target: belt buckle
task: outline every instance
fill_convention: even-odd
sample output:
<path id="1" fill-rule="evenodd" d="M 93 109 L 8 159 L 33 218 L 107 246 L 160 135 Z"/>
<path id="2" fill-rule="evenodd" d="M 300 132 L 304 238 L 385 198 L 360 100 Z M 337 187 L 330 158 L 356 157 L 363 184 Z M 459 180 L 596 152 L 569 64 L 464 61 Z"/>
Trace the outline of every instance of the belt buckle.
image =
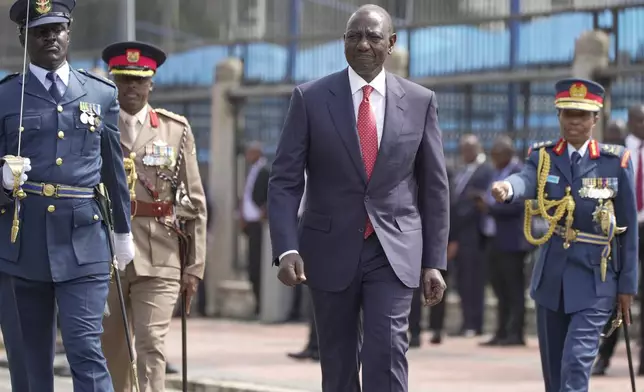
<path id="1" fill-rule="evenodd" d="M 42 194 L 47 197 L 58 197 L 58 186 L 55 186 L 51 184 L 47 184 L 43 183 L 42 186 Z"/>
<path id="2" fill-rule="evenodd" d="M 569 228 L 566 230 L 566 234 L 565 237 L 567 241 L 576 241 L 578 234 L 578 230 L 572 229 L 573 228 Z"/>

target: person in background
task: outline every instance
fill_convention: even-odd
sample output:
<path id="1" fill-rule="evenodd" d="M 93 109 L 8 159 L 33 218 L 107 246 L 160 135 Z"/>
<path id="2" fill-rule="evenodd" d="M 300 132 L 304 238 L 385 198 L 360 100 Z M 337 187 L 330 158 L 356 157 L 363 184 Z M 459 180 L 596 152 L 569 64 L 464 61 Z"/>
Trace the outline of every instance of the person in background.
<path id="1" fill-rule="evenodd" d="M 523 234 L 524 214 L 524 207 L 521 203 L 509 204 L 502 204 L 496 203 L 490 192 L 477 199 L 477 207 L 482 214 L 489 214 L 489 219 L 486 223 L 488 232 L 491 239 L 487 245 L 487 256 L 488 278 L 497 298 L 497 327 L 492 339 L 481 344 L 484 346 L 509 346 L 524 345 L 525 294 L 525 282 L 524 261 L 528 252 L 532 247 L 526 240 Z M 513 141 L 509 136 L 504 135 L 498 137 L 495 141 L 490 154 L 492 162 L 495 168 L 494 181 L 502 180 L 512 174 L 520 172 L 523 165 L 517 157 Z"/>
<path id="2" fill-rule="evenodd" d="M 620 119 L 615 120 L 611 120 L 604 131 L 604 142 L 609 144 L 624 145 L 627 134 L 627 127 L 625 122 Z"/>
<path id="3" fill-rule="evenodd" d="M 470 134 L 461 136 L 459 149 L 464 165 L 456 175 L 451 195 L 451 219 L 450 244 L 455 255 L 453 266 L 456 285 L 461 302 L 462 318 L 463 322 L 461 328 L 455 335 L 469 337 L 482 335 L 483 325 L 484 299 L 485 287 L 485 247 L 486 237 L 484 231 L 485 215 L 478 210 L 476 201 L 487 192 L 491 183 L 494 169 L 488 161 L 477 136 Z"/>
<path id="4" fill-rule="evenodd" d="M 258 141 L 251 141 L 246 148 L 245 155 L 246 161 L 249 166 L 241 206 L 241 216 L 243 231 L 248 239 L 248 276 L 251 283 L 255 302 L 255 314 L 259 317 L 261 309 L 261 271 L 264 225 L 267 213 L 266 208 L 268 193 L 269 169 L 267 165 L 267 160 L 264 156 L 262 144 Z"/>

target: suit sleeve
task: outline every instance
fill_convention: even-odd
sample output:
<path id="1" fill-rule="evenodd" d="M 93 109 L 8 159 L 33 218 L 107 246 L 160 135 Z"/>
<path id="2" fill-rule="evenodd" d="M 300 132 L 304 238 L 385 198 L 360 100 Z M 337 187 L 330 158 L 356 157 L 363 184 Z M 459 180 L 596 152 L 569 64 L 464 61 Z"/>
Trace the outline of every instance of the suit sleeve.
<path id="1" fill-rule="evenodd" d="M 305 184 L 304 174 L 308 152 L 309 138 L 308 122 L 304 98 L 298 86 L 293 91 L 285 122 L 278 144 L 275 159 L 273 163 L 269 180 L 268 195 L 268 218 L 273 252 L 274 264 L 279 264 L 279 256 L 285 252 L 299 249 L 297 234 L 298 209 L 303 195 Z"/>
<path id="2" fill-rule="evenodd" d="M 11 193 L 7 192 L 1 184 L 2 180 L 1 175 L 2 177 L 2 167 L 0 164 L 0 207 L 3 207 L 13 203 L 13 198 L 11 197 Z M 4 119 L 0 119 L 1 132 L 0 135 L 0 157 L 7 155 L 6 140 L 4 125 Z"/>
<path id="3" fill-rule="evenodd" d="M 524 205 L 520 203 L 494 203 L 489 206 L 490 215 L 494 217 L 518 217 L 522 215 L 524 211 Z M 521 172 L 518 169 L 514 174 Z"/>
<path id="4" fill-rule="evenodd" d="M 618 192 L 615 202 L 615 212 L 618 226 L 626 226 L 627 230 L 623 233 L 619 235 L 619 240 L 620 248 L 619 252 L 620 270 L 618 280 L 618 294 L 636 294 L 638 285 L 638 230 L 636 196 L 634 188 L 634 172 L 630 158 L 625 169 L 620 167 L 621 173 L 619 178 Z"/>
<path id="5" fill-rule="evenodd" d="M 102 173 L 102 180 L 108 191 L 112 204 L 112 210 L 115 233 L 124 234 L 131 232 L 130 212 L 130 198 L 123 161 L 123 153 L 120 144 L 120 134 L 118 128 L 118 117 L 120 108 L 117 99 L 117 91 L 114 87 L 113 95 L 109 107 L 104 119 L 104 127 L 101 139 Z"/>
<path id="6" fill-rule="evenodd" d="M 202 181 L 199 170 L 196 152 L 196 147 L 193 132 L 188 125 L 186 135 L 186 144 L 184 148 L 184 164 L 180 170 L 180 179 L 185 185 L 188 194 L 196 213 L 193 219 L 187 221 L 186 225 L 186 229 L 192 240 L 190 244 L 190 250 L 187 265 L 185 272 L 198 278 L 203 279 L 205 267 L 207 224 L 207 207 L 205 194 Z"/>
<path id="7" fill-rule="evenodd" d="M 528 199 L 533 199 L 536 197 L 537 181 L 537 168 L 539 156 L 539 150 L 533 150 L 527 160 L 521 171 L 512 175 L 505 179 L 512 186 L 512 195 L 509 202 L 519 202 Z"/>
<path id="8" fill-rule="evenodd" d="M 426 115 L 424 131 L 416 159 L 416 174 L 419 187 L 418 202 L 421 216 L 423 241 L 422 248 L 422 268 L 431 268 L 446 270 L 446 253 L 450 222 L 450 207 L 449 188 L 445 163 L 441 131 L 438 122 L 436 96 L 432 91 Z"/>

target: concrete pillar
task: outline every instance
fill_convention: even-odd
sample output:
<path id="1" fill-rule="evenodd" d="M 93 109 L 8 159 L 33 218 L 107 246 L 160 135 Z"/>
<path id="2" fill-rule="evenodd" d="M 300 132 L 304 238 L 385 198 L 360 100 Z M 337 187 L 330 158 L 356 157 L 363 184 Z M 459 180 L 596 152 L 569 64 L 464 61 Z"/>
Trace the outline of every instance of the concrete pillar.
<path id="1" fill-rule="evenodd" d="M 235 211 L 237 202 L 235 189 L 234 168 L 236 164 L 235 115 L 235 110 L 227 96 L 229 90 L 239 86 L 242 78 L 243 67 L 241 61 L 235 58 L 229 58 L 216 65 L 215 74 L 215 82 L 212 87 L 211 100 L 211 128 L 209 176 L 208 186 L 213 208 L 211 215 L 213 219 L 213 227 L 208 236 L 207 266 L 205 272 L 205 281 L 207 289 L 206 312 L 207 316 L 214 316 L 218 314 L 218 289 L 222 281 L 231 278 L 237 236 Z"/>
<path id="2" fill-rule="evenodd" d="M 262 249 L 263 253 L 261 269 L 261 293 L 262 301 L 261 306 L 260 321 L 264 323 L 276 323 L 286 321 L 292 304 L 294 293 L 294 289 L 283 285 L 277 278 L 278 267 L 272 266 L 272 249 L 270 239 L 270 232 L 267 223 L 264 227 L 263 244 Z"/>
<path id="3" fill-rule="evenodd" d="M 387 58 L 384 65 L 386 70 L 402 77 L 406 78 L 408 77 L 408 73 L 409 55 L 406 49 L 399 47 L 394 47 L 392 54 Z"/>
<path id="4" fill-rule="evenodd" d="M 609 80 L 598 80 L 597 76 L 599 72 L 605 69 L 609 66 L 609 54 L 610 40 L 608 34 L 600 30 L 593 30 L 582 33 L 575 43 L 575 50 L 572 71 L 574 77 L 594 80 L 602 84 L 608 90 L 604 100 L 604 108 L 601 113 L 600 119 L 593 133 L 593 137 L 599 141 L 603 140 L 603 130 L 609 120 L 610 108 Z"/>

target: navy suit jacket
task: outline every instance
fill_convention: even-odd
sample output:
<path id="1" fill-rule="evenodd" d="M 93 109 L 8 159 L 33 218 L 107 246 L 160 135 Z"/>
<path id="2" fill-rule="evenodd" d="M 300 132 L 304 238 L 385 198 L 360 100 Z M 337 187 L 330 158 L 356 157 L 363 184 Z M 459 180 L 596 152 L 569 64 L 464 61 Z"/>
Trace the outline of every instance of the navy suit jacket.
<path id="1" fill-rule="evenodd" d="M 315 81 L 298 86 L 294 90 L 272 168 L 269 185 L 268 213 L 272 244 L 275 261 L 285 251 L 298 250 L 304 261 L 308 283 L 312 288 L 329 291 L 342 291 L 353 279 L 359 263 L 365 224 L 368 216 L 391 265 L 400 280 L 409 287 L 418 287 L 421 268 L 446 269 L 446 249 L 449 226 L 449 195 L 441 135 L 438 123 L 436 96 L 432 91 L 391 73 L 386 74 L 386 103 L 384 129 L 378 155 L 372 175 L 368 181 L 361 156 L 348 74 L 346 69 Z M 307 170 L 307 204 L 298 228 L 297 212 L 305 185 L 304 174 Z"/>
<path id="2" fill-rule="evenodd" d="M 473 257 L 479 257 L 480 249 L 483 245 L 481 228 L 483 216 L 476 206 L 476 202 L 474 196 L 479 196 L 487 192 L 492 181 L 494 170 L 492 166 L 486 161 L 479 165 L 475 170 L 460 193 L 453 195 L 451 207 L 453 216 L 452 221 L 454 226 L 452 230 L 452 236 L 453 240 L 463 244 L 463 249 L 459 251 L 459 256 L 466 255 L 466 250 L 471 250 Z M 456 187 L 459 176 L 455 176 L 453 189 Z M 464 167 L 460 172 L 461 174 L 465 169 Z"/>
<path id="3" fill-rule="evenodd" d="M 60 102 L 56 103 L 40 81 L 30 72 L 26 75 L 21 156 L 30 158 L 32 169 L 27 175 L 29 181 L 88 188 L 92 188 L 103 182 L 106 186 L 112 201 L 115 233 L 130 233 L 130 198 L 123 163 L 118 126 L 119 107 L 116 86 L 108 80 L 86 72 L 70 68 L 69 84 Z M 16 243 L 9 242 L 13 218 L 13 201 L 4 194 L 0 205 L 0 271 L 32 280 L 61 282 L 85 276 L 109 273 L 111 259 L 102 215 L 95 199 L 55 198 L 29 194 L 20 203 L 21 226 Z M 0 83 L 0 156 L 15 155 L 18 150 L 19 120 L 22 79 L 21 75 L 12 75 Z M 101 121 L 94 127 L 80 121 L 81 102 L 97 105 Z"/>

